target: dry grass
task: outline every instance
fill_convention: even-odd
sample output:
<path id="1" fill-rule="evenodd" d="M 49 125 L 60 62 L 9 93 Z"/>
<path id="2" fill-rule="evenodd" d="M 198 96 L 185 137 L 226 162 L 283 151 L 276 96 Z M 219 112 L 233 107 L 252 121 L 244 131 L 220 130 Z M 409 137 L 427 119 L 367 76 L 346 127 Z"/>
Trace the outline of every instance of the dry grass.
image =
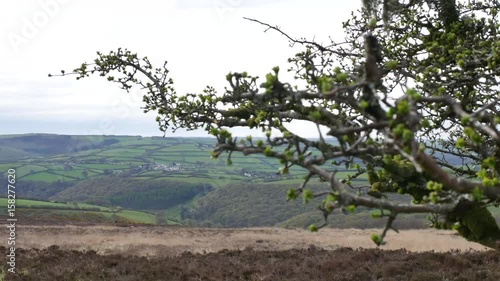
<path id="1" fill-rule="evenodd" d="M 224 249 L 235 250 L 249 248 L 256 250 L 275 250 L 306 249 L 312 245 L 319 248 L 330 250 L 344 247 L 359 248 L 376 248 L 369 236 L 373 232 L 380 232 L 380 230 L 364 230 L 350 229 L 346 230 L 324 229 L 317 233 L 311 233 L 305 230 L 292 230 L 273 228 L 217 229 L 170 227 L 123 227 L 102 225 L 82 226 L 33 226 L 28 225 L 17 227 L 17 246 L 25 249 L 38 248 L 47 248 L 53 245 L 57 245 L 62 249 L 87 250 L 93 250 L 100 254 L 117 254 L 147 256 L 168 256 L 177 255 L 183 252 L 204 253 L 220 251 Z M 392 250 L 404 248 L 409 251 L 416 252 L 430 251 L 445 252 L 452 250 L 485 250 L 486 248 L 476 243 L 469 242 L 449 231 L 435 230 L 409 230 L 398 233 L 390 232 L 387 238 L 387 243 L 382 249 Z M 7 237 L 7 228 L 1 228 L 0 233 L 1 237 Z"/>

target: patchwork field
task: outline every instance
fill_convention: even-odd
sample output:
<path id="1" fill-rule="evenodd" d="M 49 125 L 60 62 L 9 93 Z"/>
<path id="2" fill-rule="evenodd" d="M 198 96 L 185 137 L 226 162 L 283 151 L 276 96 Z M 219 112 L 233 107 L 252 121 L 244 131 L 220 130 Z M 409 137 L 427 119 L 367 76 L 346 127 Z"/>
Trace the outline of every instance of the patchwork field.
<path id="1" fill-rule="evenodd" d="M 232 160 L 233 165 L 227 166 L 224 154 L 218 159 L 212 159 L 209 155 L 216 139 L 206 138 L 147 138 L 128 136 L 73 136 L 35 135 L 4 137 L 0 143 L 0 152 L 15 148 L 21 152 L 15 155 L 11 154 L 0 157 L 0 173 L 4 173 L 9 169 L 16 169 L 17 179 L 27 181 L 37 181 L 49 183 L 58 182 L 76 182 L 97 176 L 123 173 L 148 178 L 167 177 L 189 182 L 193 176 L 193 172 L 215 181 L 219 180 L 218 174 L 230 175 L 225 183 L 237 182 L 243 179 L 259 182 L 268 179 L 277 180 L 276 173 L 279 169 L 280 165 L 278 161 L 273 161 L 261 155 L 247 157 L 237 154 L 233 155 Z M 298 168 L 291 168 L 292 176 L 284 177 L 290 179 L 300 179 L 306 174 Z M 64 142 L 66 149 L 57 146 L 57 142 Z M 47 144 L 47 139 L 52 140 L 53 144 Z M 48 146 L 42 149 L 41 145 Z"/>

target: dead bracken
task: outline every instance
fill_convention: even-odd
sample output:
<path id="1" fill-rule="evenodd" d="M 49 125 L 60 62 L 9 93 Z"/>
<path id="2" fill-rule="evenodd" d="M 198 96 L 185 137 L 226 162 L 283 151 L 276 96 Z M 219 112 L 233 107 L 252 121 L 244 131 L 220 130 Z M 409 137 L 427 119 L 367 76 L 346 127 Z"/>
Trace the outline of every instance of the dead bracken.
<path id="1" fill-rule="evenodd" d="M 421 253 L 411 253 L 404 250 L 386 251 L 378 249 L 363 249 L 341 248 L 331 251 L 321 249 L 313 246 L 306 249 L 296 249 L 280 251 L 226 250 L 215 253 L 202 254 L 184 253 L 179 256 L 165 256 L 143 257 L 120 255 L 100 255 L 93 251 L 62 250 L 56 245 L 42 250 L 34 249 L 18 250 L 18 274 L 10 275 L 8 280 L 38 281 L 49 280 L 104 280 L 108 281 L 157 280 L 312 280 L 469 280 L 500 280 L 500 255 L 495 251 L 477 252 L 461 252 L 455 251 L 444 253 L 425 252 Z M 4 256 L 8 250 L 4 247 L 0 247 L 0 254 Z"/>

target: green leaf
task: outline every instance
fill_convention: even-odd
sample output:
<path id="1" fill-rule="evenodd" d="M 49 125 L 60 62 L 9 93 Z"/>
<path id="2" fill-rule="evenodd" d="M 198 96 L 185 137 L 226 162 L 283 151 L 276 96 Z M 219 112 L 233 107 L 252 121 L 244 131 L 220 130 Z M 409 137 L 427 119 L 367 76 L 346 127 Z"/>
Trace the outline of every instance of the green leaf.
<path id="1" fill-rule="evenodd" d="M 346 82 L 348 77 L 349 76 L 345 73 L 340 73 L 336 75 L 337 80 L 341 82 Z"/>
<path id="2" fill-rule="evenodd" d="M 407 100 L 401 100 L 396 106 L 397 113 L 401 115 L 407 115 L 409 112 L 410 108 L 409 104 Z M 410 91 L 410 90 L 411 89 L 407 90 Z"/>
<path id="3" fill-rule="evenodd" d="M 424 118 L 423 120 L 422 118 L 421 125 L 423 128 L 429 128 L 430 126 L 430 121 L 428 119 Z"/>
<path id="4" fill-rule="evenodd" d="M 435 204 L 438 203 L 439 197 L 438 192 L 434 191 L 432 192 L 430 192 L 429 195 L 429 200 L 433 203 Z"/>
<path id="5" fill-rule="evenodd" d="M 360 100 L 359 106 L 364 109 L 368 108 L 369 104 L 367 101 L 363 100 L 361 102 Z"/>
<path id="6" fill-rule="evenodd" d="M 331 194 L 328 194 L 326 198 L 326 202 L 333 202 L 337 201 L 337 197 L 334 195 L 330 193 Z"/>
<path id="7" fill-rule="evenodd" d="M 483 161 L 483 166 L 487 168 L 494 169 L 496 161 L 495 162 L 495 157 L 489 157 L 484 160 Z"/>
<path id="8" fill-rule="evenodd" d="M 273 154 L 273 149 L 272 151 L 271 147 L 267 146 L 264 150 L 263 154 L 268 157 L 271 157 Z"/>
<path id="9" fill-rule="evenodd" d="M 259 139 L 256 143 L 257 147 L 262 148 L 264 147 L 264 141 Z"/>
<path id="10" fill-rule="evenodd" d="M 320 111 L 316 110 L 314 111 L 312 111 L 309 116 L 311 120 L 315 121 L 319 121 L 321 119 L 321 115 Z"/>
<path id="11" fill-rule="evenodd" d="M 467 141 L 463 138 L 460 137 L 456 140 L 455 147 L 461 149 L 465 148 L 466 142 Z"/>
<path id="12" fill-rule="evenodd" d="M 210 130 L 210 134 L 213 135 L 218 135 L 219 134 L 219 130 L 216 128 L 211 128 Z"/>
<path id="13" fill-rule="evenodd" d="M 304 189 L 302 192 L 303 202 L 305 204 L 310 203 L 308 202 L 314 198 L 314 194 L 313 194 L 312 190 L 308 189 Z"/>
<path id="14" fill-rule="evenodd" d="M 413 137 L 413 133 L 412 131 L 408 129 L 404 129 L 403 132 L 403 136 L 402 134 L 403 140 L 403 141 L 407 142 L 411 140 Z"/>
<path id="15" fill-rule="evenodd" d="M 472 195 L 473 199 L 478 202 L 482 200 L 483 198 L 483 193 L 479 187 L 477 185 L 473 190 Z"/>
<path id="16" fill-rule="evenodd" d="M 398 61 L 393 60 L 385 62 L 385 66 L 390 70 L 392 70 L 396 69 L 398 65 Z"/>
<path id="17" fill-rule="evenodd" d="M 297 199 L 298 196 L 296 190 L 297 189 L 291 188 L 287 191 L 286 198 L 287 202 L 288 201 Z"/>
<path id="18" fill-rule="evenodd" d="M 429 181 L 427 184 L 427 190 L 434 191 L 441 191 L 443 186 L 442 184 L 432 181 Z"/>
<path id="19" fill-rule="evenodd" d="M 321 91 L 322 93 L 326 93 L 333 89 L 333 86 L 332 82 L 328 79 L 322 79 L 321 82 Z"/>
<path id="20" fill-rule="evenodd" d="M 273 85 L 276 80 L 276 76 L 271 73 L 268 73 L 266 76 L 266 82 L 264 84 L 265 87 L 267 88 Z"/>
<path id="21" fill-rule="evenodd" d="M 373 29 L 375 28 L 377 24 L 377 20 L 376 18 L 372 18 L 369 23 L 368 26 L 369 28 Z"/>
<path id="22" fill-rule="evenodd" d="M 378 246 L 380 246 L 381 245 L 383 241 L 382 242 L 382 238 L 379 234 L 373 233 L 371 235 L 371 240 Z"/>
<path id="23" fill-rule="evenodd" d="M 308 227 L 309 231 L 313 232 L 317 232 L 318 231 L 318 227 L 316 225 L 312 224 Z"/>

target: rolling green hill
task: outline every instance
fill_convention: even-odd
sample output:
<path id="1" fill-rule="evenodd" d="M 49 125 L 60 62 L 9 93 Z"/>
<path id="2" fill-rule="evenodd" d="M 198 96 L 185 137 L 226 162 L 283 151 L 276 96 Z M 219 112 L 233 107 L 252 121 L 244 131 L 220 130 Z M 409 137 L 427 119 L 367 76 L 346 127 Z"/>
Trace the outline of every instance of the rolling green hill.
<path id="1" fill-rule="evenodd" d="M 87 204 L 78 203 L 51 202 L 47 201 L 16 199 L 15 209 L 16 217 L 22 217 L 22 219 L 49 221 L 84 222 L 114 222 L 140 224 L 157 224 L 157 217 L 155 214 L 131 210 L 126 210 L 119 208 L 113 208 Z M 7 215 L 7 198 L 0 198 L 0 214 Z M 164 221 L 168 224 L 179 224 L 173 221 Z"/>

